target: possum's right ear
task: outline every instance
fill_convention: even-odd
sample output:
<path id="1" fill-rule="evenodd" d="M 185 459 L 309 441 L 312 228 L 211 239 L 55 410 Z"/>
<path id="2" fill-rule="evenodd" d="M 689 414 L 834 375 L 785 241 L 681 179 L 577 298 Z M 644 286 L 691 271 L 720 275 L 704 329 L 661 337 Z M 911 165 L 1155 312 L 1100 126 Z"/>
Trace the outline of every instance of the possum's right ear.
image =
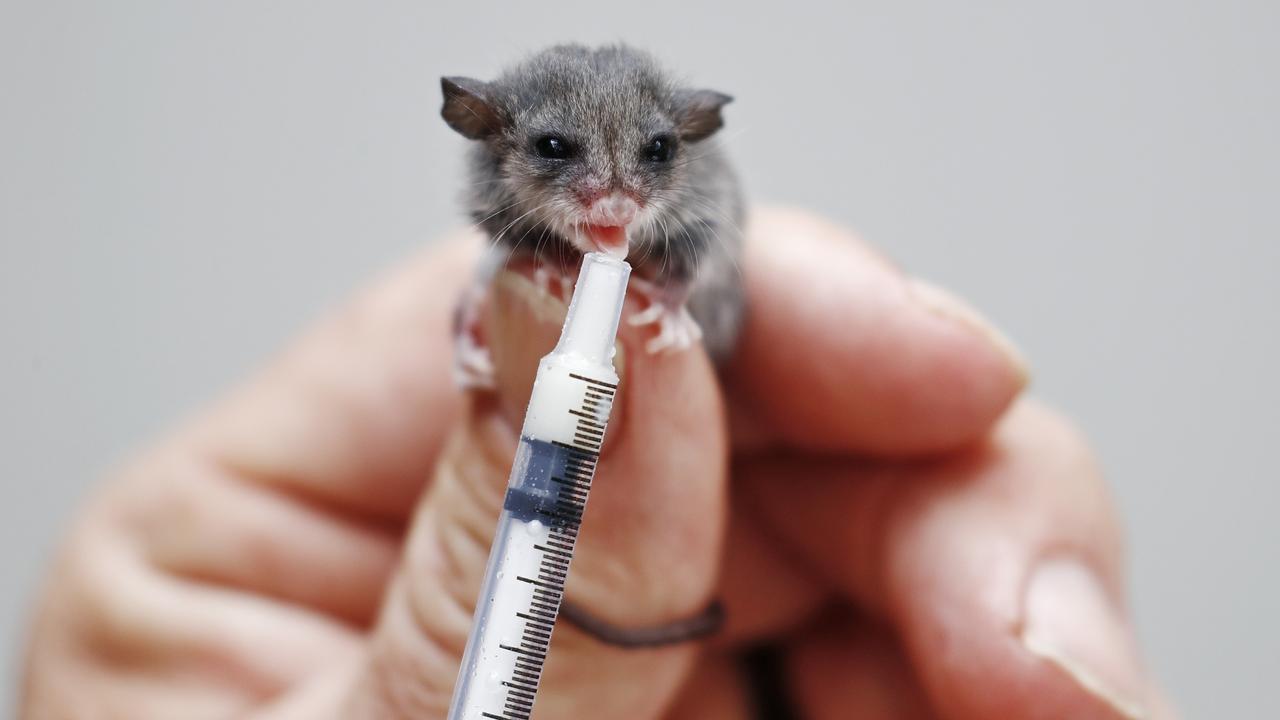
<path id="1" fill-rule="evenodd" d="M 501 129 L 503 125 L 502 114 L 492 98 L 489 85 L 481 81 L 464 77 L 443 77 L 441 83 L 444 99 L 441 115 L 451 128 L 469 139 L 477 140 L 482 139 Z"/>
<path id="2" fill-rule="evenodd" d="M 721 111 L 722 107 L 732 101 L 732 96 L 712 90 L 687 90 L 677 93 L 677 121 L 679 132 L 682 138 L 690 142 L 704 139 L 714 133 L 723 126 Z"/>

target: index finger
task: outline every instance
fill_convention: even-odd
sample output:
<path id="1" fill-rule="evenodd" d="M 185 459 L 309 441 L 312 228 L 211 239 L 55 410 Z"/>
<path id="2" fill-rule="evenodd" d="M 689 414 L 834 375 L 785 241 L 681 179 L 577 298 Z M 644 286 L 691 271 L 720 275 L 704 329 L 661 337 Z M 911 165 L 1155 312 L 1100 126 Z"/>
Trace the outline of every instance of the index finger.
<path id="1" fill-rule="evenodd" d="M 728 374 L 726 394 L 738 428 L 747 428 L 754 444 L 780 444 L 807 449 L 889 455 L 931 453 L 962 445 L 986 433 L 1026 383 L 1025 367 L 1010 343 L 972 310 L 936 287 L 904 275 L 850 232 L 808 214 L 792 210 L 758 209 L 751 218 L 743 274 L 748 306 L 742 336 Z"/>

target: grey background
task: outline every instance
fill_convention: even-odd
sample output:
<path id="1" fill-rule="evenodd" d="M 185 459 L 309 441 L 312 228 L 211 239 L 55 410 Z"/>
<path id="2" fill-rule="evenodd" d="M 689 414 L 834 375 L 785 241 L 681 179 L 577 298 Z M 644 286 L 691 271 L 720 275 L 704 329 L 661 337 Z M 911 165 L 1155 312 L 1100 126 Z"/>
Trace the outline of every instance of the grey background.
<path id="1" fill-rule="evenodd" d="M 956 289 L 1006 328 L 1033 360 L 1035 392 L 1069 411 L 1096 442 L 1128 521 L 1139 629 L 1151 661 L 1189 718 L 1280 718 L 1276 504 L 1280 387 L 1277 377 L 1280 153 L 1276 3 L 1030 3 L 846 4 L 794 1 L 706 8 L 688 2 L 469 4 L 246 2 L 36 2 L 0 5 L 0 528 L 5 588 L 0 598 L 0 645 L 19 645 L 27 606 L 58 535 L 89 485 L 122 456 L 241 376 L 318 311 L 456 222 L 461 142 L 437 118 L 440 74 L 488 75 L 521 52 L 555 40 L 628 40 L 649 47 L 700 83 L 734 93 L 728 140 L 755 199 L 803 204 L 857 227 L 912 271 Z"/>

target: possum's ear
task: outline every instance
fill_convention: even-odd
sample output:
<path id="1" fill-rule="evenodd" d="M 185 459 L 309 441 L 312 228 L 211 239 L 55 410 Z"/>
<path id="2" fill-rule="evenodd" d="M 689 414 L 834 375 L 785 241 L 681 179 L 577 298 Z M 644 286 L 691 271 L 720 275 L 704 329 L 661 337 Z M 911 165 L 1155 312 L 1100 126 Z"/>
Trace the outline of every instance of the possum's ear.
<path id="1" fill-rule="evenodd" d="M 681 138 L 688 141 L 696 141 L 706 138 L 722 127 L 721 107 L 733 100 L 731 96 L 711 90 L 688 90 L 677 93 L 677 114 L 678 128 Z"/>
<path id="2" fill-rule="evenodd" d="M 450 127 L 467 138 L 477 140 L 482 139 L 501 129 L 503 125 L 502 113 L 492 98 L 489 85 L 481 81 L 463 77 L 446 77 L 441 79 L 441 83 L 444 99 L 441 115 Z"/>

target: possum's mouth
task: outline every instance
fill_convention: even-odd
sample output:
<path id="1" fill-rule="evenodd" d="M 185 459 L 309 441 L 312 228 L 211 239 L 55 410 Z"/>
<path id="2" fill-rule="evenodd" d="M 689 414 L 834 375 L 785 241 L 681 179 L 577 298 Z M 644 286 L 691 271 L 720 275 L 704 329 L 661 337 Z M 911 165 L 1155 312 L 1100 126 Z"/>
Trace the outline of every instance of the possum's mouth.
<path id="1" fill-rule="evenodd" d="M 576 226 L 578 237 L 586 242 L 578 242 L 579 248 L 585 251 L 601 251 L 620 258 L 625 258 L 628 252 L 627 225 L 618 225 L 581 224 Z"/>

